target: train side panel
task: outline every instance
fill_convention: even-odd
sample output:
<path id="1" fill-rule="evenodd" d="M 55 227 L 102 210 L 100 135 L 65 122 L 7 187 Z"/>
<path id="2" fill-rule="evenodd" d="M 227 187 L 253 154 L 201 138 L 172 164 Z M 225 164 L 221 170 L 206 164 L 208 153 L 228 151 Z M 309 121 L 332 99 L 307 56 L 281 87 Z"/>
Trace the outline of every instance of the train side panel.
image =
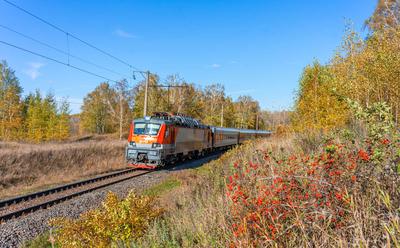
<path id="1" fill-rule="evenodd" d="M 191 152 L 200 152 L 207 148 L 211 147 L 211 142 L 209 133 L 210 131 L 209 129 L 205 129 L 178 127 L 174 127 L 175 137 L 175 154 L 181 154 L 186 155 Z"/>
<path id="2" fill-rule="evenodd" d="M 218 148 L 226 146 L 230 146 L 238 144 L 239 134 L 238 130 L 237 129 L 227 128 L 222 128 L 214 127 L 213 129 L 212 127 L 213 135 L 213 146 L 214 148 Z"/>

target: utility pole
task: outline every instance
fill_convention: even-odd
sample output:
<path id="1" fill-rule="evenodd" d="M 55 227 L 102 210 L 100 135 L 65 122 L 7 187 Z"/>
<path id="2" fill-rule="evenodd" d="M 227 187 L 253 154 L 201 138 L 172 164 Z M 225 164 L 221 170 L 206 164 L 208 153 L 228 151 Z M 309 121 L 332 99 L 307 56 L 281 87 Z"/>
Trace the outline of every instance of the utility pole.
<path id="1" fill-rule="evenodd" d="M 147 74 L 146 79 L 145 89 L 144 104 L 144 114 L 142 115 L 146 116 L 147 115 L 147 111 L 148 97 L 148 92 L 149 82 L 150 72 L 148 71 L 146 71 L 146 76 Z"/>
<path id="2" fill-rule="evenodd" d="M 148 99 L 148 91 L 150 76 L 150 71 L 141 71 L 137 70 L 139 71 L 133 71 L 133 79 L 135 79 L 136 81 L 135 73 L 140 73 L 146 81 L 145 84 L 145 90 L 144 103 L 143 116 L 145 116 L 147 115 Z M 146 76 L 144 75 L 145 73 L 146 75 Z"/>
<path id="3" fill-rule="evenodd" d="M 221 122 L 220 120 L 221 124 L 221 127 L 223 127 L 224 112 L 224 104 L 222 104 L 221 118 Z"/>
<path id="4" fill-rule="evenodd" d="M 256 130 L 260 129 L 259 128 L 259 116 L 257 112 L 256 117 Z"/>

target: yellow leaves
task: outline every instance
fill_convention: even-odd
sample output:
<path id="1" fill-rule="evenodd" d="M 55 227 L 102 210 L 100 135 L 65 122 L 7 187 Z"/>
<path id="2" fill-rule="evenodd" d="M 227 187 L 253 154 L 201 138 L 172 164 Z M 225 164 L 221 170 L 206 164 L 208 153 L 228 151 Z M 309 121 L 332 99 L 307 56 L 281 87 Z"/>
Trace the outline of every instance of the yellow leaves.
<path id="1" fill-rule="evenodd" d="M 71 220 L 63 218 L 52 219 L 50 225 L 57 228 L 55 236 L 56 241 L 63 247 L 108 247 L 123 243 L 127 245 L 129 241 L 137 239 L 144 235 L 150 223 L 162 213 L 162 210 L 154 207 L 154 199 L 146 196 L 137 196 L 131 191 L 125 199 L 120 200 L 116 194 L 110 192 L 102 204 L 101 208 L 89 211 L 81 215 L 79 219 L 75 220 Z"/>
<path id="2" fill-rule="evenodd" d="M 8 86 L 4 91 L 0 92 L 0 139 L 7 140 L 13 140 L 21 138 L 21 136 L 23 129 L 23 125 L 22 112 L 23 106 L 20 99 L 17 87 L 13 86 Z"/>
<path id="3" fill-rule="evenodd" d="M 346 104 L 339 99 L 335 94 L 333 81 L 331 72 L 327 66 L 322 66 L 317 62 L 310 66 L 306 67 L 300 81 L 300 88 L 296 104 L 295 112 L 292 118 L 292 122 L 294 130 L 299 131 L 313 130 L 320 131 L 325 131 L 342 126 L 346 123 L 347 117 L 347 111 Z"/>
<path id="4" fill-rule="evenodd" d="M 353 31 L 348 29 L 341 48 L 333 59 L 331 64 L 325 66 L 315 63 L 311 66 L 306 67 L 300 81 L 300 89 L 298 93 L 295 109 L 296 111 L 292 119 L 295 130 L 302 131 L 309 129 L 327 130 L 344 125 L 349 117 L 346 104 L 341 100 L 347 98 L 360 102 L 364 108 L 376 102 L 385 102 L 391 107 L 396 123 L 400 115 L 400 82 L 399 78 L 400 72 L 400 29 L 374 33 L 364 41 Z"/>
<path id="5" fill-rule="evenodd" d="M 60 140 L 64 140 L 69 137 L 70 133 L 69 118 L 69 107 L 67 103 L 62 103 L 60 110 L 57 110 L 57 105 L 53 95 L 49 95 L 43 98 L 38 90 L 36 93 L 28 96 L 27 100 L 28 102 L 26 107 L 27 111 L 25 122 L 26 130 L 26 139 L 38 143 L 43 141 Z"/>

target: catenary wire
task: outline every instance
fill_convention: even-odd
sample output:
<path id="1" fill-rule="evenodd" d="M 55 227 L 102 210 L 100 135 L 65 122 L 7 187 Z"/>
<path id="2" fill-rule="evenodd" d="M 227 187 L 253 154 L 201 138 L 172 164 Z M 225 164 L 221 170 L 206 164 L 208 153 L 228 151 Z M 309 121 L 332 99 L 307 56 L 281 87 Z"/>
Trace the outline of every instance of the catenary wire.
<path id="1" fill-rule="evenodd" d="M 117 83 L 117 81 L 115 80 L 110 79 L 104 76 L 98 74 L 79 67 L 72 65 L 69 64 L 53 58 L 47 56 L 30 50 L 20 47 L 4 41 L 0 40 L 0 43 L 17 49 L 25 52 L 28 53 L 41 57 L 66 66 L 69 67 L 73 68 L 80 71 L 106 80 L 109 81 Z"/>
<path id="2" fill-rule="evenodd" d="M 103 66 L 99 65 L 87 60 L 75 55 L 71 54 L 70 53 L 53 46 L 29 36 L 22 33 L 6 26 L 0 24 L 0 27 L 9 31 L 17 34 L 25 38 L 35 42 L 51 49 L 80 61 L 91 65 L 100 69 L 105 70 L 114 74 L 122 76 L 126 78 L 130 78 L 129 77 L 123 74 L 110 69 Z"/>
<path id="3" fill-rule="evenodd" d="M 140 70 L 127 62 L 103 50 L 83 40 L 76 36 L 53 24 L 36 15 L 21 7 L 8 0 L 2 0 L 5 2 L 10 5 L 27 14 L 57 30 L 63 33 L 68 36 L 73 38 L 90 47 L 108 56 L 133 69 L 138 70 Z"/>

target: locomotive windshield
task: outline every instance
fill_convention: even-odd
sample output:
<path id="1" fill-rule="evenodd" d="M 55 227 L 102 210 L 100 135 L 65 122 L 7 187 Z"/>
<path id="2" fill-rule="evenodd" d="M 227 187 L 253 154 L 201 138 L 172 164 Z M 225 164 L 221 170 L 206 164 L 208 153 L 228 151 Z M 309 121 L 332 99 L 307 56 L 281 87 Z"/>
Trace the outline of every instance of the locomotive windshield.
<path id="1" fill-rule="evenodd" d="M 148 123 L 134 123 L 134 134 L 141 135 L 157 135 L 161 125 L 160 124 Z"/>

